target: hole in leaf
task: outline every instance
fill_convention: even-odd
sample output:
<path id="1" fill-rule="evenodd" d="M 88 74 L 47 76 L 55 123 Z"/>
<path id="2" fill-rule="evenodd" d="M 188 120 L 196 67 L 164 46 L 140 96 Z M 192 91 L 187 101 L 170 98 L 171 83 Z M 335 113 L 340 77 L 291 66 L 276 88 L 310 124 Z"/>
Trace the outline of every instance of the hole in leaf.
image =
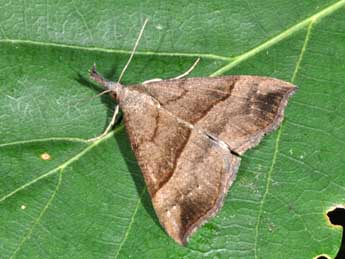
<path id="1" fill-rule="evenodd" d="M 342 239 L 341 243 L 340 248 L 335 258 L 336 259 L 344 259 L 345 257 L 345 235 L 344 231 L 345 223 L 345 208 L 338 207 L 328 212 L 327 215 L 329 219 L 332 224 L 338 226 L 342 226 L 343 228 Z M 321 257 L 317 258 L 320 259 L 321 259 Z"/>
<path id="2" fill-rule="evenodd" d="M 331 258 L 325 255 L 321 255 L 317 257 L 314 258 L 317 259 L 329 259 Z"/>

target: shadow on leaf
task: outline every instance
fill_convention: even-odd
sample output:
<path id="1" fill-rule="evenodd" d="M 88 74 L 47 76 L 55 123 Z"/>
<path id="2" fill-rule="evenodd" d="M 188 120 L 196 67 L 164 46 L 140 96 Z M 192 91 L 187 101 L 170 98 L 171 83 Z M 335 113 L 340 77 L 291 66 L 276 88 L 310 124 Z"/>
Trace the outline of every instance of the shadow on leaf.
<path id="1" fill-rule="evenodd" d="M 162 228 L 160 224 L 153 208 L 150 196 L 146 189 L 143 194 L 143 191 L 146 186 L 142 175 L 133 152 L 131 149 L 129 140 L 127 135 L 124 129 L 114 136 L 118 144 L 121 154 L 124 158 L 128 169 L 131 175 L 136 186 L 136 188 L 142 204 L 146 211 L 152 218 L 155 222 L 158 225 Z"/>

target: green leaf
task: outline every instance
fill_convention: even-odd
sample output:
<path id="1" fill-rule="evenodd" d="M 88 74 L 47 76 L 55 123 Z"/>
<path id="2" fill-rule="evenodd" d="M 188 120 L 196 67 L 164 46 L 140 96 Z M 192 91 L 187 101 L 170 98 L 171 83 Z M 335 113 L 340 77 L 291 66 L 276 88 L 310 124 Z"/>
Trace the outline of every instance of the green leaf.
<path id="1" fill-rule="evenodd" d="M 21 2 L 0 0 L 0 11 L 0 250 L 0 258 L 291 258 L 312 258 L 324 253 L 334 258 L 339 247 L 342 232 L 328 223 L 325 213 L 334 206 L 344 204 L 345 126 L 344 108 L 345 82 L 345 0 L 279 1 L 268 0 L 252 1 L 160 1 L 156 0 L 140 1 L 27 1 Z M 106 96 L 88 101 L 83 101 L 99 92 L 100 88 L 88 79 L 87 71 L 94 62 L 108 78 L 115 80 L 126 62 L 141 26 L 147 16 L 149 22 L 137 52 L 122 82 L 129 84 L 156 78 L 171 78 L 185 71 L 197 57 L 201 57 L 201 62 L 191 76 L 202 76 L 236 74 L 255 74 L 275 77 L 292 82 L 299 86 L 299 90 L 289 103 L 282 128 L 267 137 L 255 148 L 245 154 L 235 183 L 231 189 L 220 213 L 195 233 L 186 247 L 181 247 L 168 237 L 158 223 L 123 126 L 119 124 L 112 133 L 92 144 L 84 140 L 101 134 L 110 119 L 115 104 Z M 50 160 L 41 159 L 43 153 L 49 153 Z"/>

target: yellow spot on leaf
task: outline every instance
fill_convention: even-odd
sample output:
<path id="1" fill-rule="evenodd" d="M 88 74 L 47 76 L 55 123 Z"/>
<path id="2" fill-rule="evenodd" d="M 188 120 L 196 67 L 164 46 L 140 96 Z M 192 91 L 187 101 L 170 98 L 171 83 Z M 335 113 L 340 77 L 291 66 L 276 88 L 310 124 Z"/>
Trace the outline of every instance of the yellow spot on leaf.
<path id="1" fill-rule="evenodd" d="M 50 153 L 49 155 L 46 151 L 45 153 L 42 153 L 40 157 L 41 157 L 42 160 L 50 160 L 51 158 Z"/>

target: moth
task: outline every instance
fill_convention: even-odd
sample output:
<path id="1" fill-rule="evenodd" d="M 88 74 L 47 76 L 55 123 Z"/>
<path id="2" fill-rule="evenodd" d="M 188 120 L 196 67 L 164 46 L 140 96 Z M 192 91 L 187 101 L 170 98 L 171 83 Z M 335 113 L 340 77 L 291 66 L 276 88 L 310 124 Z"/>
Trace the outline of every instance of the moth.
<path id="1" fill-rule="evenodd" d="M 133 150 L 141 170 L 157 216 L 161 224 L 169 235 L 179 244 L 186 244 L 191 234 L 195 231 L 221 208 L 228 190 L 234 181 L 240 164 L 242 154 L 247 150 L 257 145 L 266 134 L 274 130 L 281 124 L 289 97 L 298 89 L 292 84 L 273 78 L 254 76 L 231 76 L 188 78 L 183 77 L 167 80 L 155 80 L 125 87 L 119 82 L 108 81 L 96 71 L 95 65 L 90 72 L 90 77 L 104 87 L 116 100 L 118 104 L 112 120 L 114 122 L 119 106 L 123 111 L 126 130 Z M 132 53 L 132 58 L 146 22 L 145 22 Z"/>

